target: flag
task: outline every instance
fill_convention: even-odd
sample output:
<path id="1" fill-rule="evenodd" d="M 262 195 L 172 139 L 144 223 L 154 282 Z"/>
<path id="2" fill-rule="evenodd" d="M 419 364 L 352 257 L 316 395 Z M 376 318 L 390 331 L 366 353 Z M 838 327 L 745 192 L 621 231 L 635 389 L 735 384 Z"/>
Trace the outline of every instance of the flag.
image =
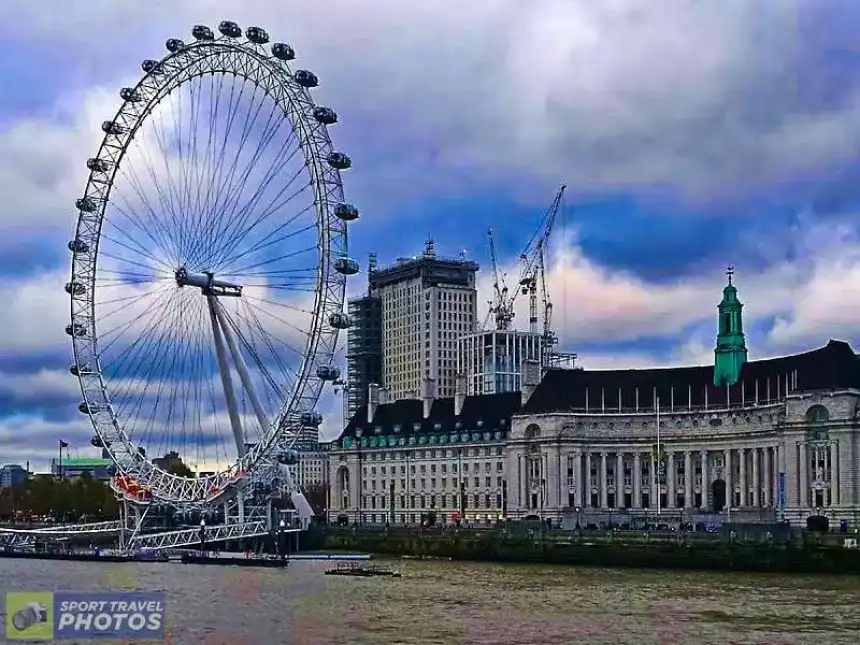
<path id="1" fill-rule="evenodd" d="M 69 447 L 69 443 L 63 440 L 60 440 L 59 443 L 60 448 L 67 448 Z"/>

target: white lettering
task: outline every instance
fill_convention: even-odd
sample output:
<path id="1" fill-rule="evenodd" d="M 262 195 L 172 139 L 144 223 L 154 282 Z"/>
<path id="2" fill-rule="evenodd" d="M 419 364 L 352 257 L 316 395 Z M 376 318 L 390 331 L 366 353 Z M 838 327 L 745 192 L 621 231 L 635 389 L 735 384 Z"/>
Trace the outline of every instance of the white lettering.
<path id="1" fill-rule="evenodd" d="M 147 619 L 145 615 L 141 613 L 133 613 L 128 618 L 128 627 L 133 630 L 137 631 L 142 629 L 146 626 Z"/>
<path id="2" fill-rule="evenodd" d="M 78 614 L 75 621 L 74 630 L 76 631 L 85 630 L 89 630 L 91 627 L 93 619 L 93 615 Z"/>
<path id="3" fill-rule="evenodd" d="M 110 614 L 104 613 L 100 613 L 95 616 L 94 621 L 93 620 L 95 629 L 102 631 L 106 630 L 110 628 L 112 624 L 112 618 Z"/>
<path id="4" fill-rule="evenodd" d="M 65 612 L 69 611 L 68 607 L 69 603 L 69 601 L 62 601 L 60 604 L 59 611 L 61 612 Z"/>
<path id="5" fill-rule="evenodd" d="M 119 613 L 114 615 L 114 622 L 113 627 L 114 631 L 119 631 L 122 627 L 125 620 L 128 616 L 128 613 Z"/>
<path id="6" fill-rule="evenodd" d="M 147 629 L 151 631 L 157 631 L 162 629 L 162 613 L 152 613 L 147 616 Z"/>
<path id="7" fill-rule="evenodd" d="M 75 615 L 69 612 L 63 611 L 60 616 L 58 624 L 58 629 L 62 629 L 70 626 L 74 624 L 75 620 Z M 65 602 L 61 604 L 66 604 Z"/>

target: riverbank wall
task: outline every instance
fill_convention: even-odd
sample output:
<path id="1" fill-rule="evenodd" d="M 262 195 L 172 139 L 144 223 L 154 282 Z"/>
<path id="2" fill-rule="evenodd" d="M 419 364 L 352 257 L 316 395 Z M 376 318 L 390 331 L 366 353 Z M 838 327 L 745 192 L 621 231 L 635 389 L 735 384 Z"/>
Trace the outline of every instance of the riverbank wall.
<path id="1" fill-rule="evenodd" d="M 541 533 L 525 536 L 508 536 L 494 531 L 474 532 L 455 531 L 428 533 L 363 532 L 354 531 L 330 532 L 325 535 L 323 548 L 332 551 L 366 552 L 379 555 L 478 561 L 642 568 L 797 573 L 819 574 L 823 573 L 860 575 L 860 548 L 847 548 L 833 540 L 803 540 L 780 544 L 766 543 L 738 543 L 718 536 L 689 534 L 685 535 L 657 536 L 646 533 L 574 534 Z"/>

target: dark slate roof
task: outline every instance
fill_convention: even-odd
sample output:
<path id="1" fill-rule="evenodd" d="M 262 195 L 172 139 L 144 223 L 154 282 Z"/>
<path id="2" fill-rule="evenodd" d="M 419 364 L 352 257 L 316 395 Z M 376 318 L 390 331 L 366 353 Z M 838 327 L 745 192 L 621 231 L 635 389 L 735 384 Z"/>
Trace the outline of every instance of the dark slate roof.
<path id="1" fill-rule="evenodd" d="M 600 411 L 602 406 L 608 411 L 621 409 L 629 411 L 638 407 L 642 409 L 653 409 L 655 387 L 661 408 L 668 409 L 673 402 L 675 408 L 700 407 L 705 405 L 706 396 L 709 405 L 739 404 L 743 401 L 750 403 L 755 399 L 757 387 L 759 401 L 784 397 L 787 377 L 792 390 L 799 391 L 860 388 L 860 361 L 848 343 L 831 339 L 826 346 L 808 352 L 776 358 L 748 362 L 743 366 L 739 382 L 729 388 L 713 385 L 713 365 L 675 368 L 611 370 L 549 370 L 521 412 L 525 414 L 572 410 Z M 792 384 L 792 374 L 796 380 L 796 389 Z"/>
<path id="2" fill-rule="evenodd" d="M 340 437 L 355 437 L 356 428 L 361 428 L 365 436 L 371 436 L 377 426 L 381 426 L 381 434 L 389 434 L 395 432 L 395 426 L 399 426 L 398 434 L 424 434 L 436 432 L 449 432 L 459 429 L 474 431 L 481 420 L 483 430 L 508 430 L 510 425 L 510 419 L 520 408 L 521 396 L 518 392 L 485 395 L 467 396 L 460 415 L 455 417 L 454 398 L 434 399 L 428 419 L 423 419 L 423 402 L 419 400 L 402 400 L 377 406 L 372 423 L 367 423 L 367 405 L 361 406 L 350 420 Z M 460 428 L 454 428 L 459 421 Z"/>

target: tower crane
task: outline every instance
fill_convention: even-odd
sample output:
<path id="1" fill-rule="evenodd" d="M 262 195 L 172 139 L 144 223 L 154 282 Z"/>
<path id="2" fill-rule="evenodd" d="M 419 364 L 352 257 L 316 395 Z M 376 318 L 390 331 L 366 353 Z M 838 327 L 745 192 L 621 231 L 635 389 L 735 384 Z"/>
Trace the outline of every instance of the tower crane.
<path id="1" fill-rule="evenodd" d="M 545 285 L 545 278 L 542 282 L 540 276 L 544 262 L 544 249 L 551 234 L 559 210 L 566 186 L 562 185 L 559 190 L 537 229 L 522 252 L 517 256 L 520 267 L 517 289 L 510 292 L 505 283 L 505 275 L 500 272 L 492 230 L 488 231 L 494 279 L 494 298 L 490 303 L 489 315 L 493 316 L 498 330 L 508 330 L 514 317 L 514 307 L 516 299 L 519 294 L 530 296 L 529 316 L 529 329 L 534 333 L 538 333 L 538 319 L 537 296 L 539 282 Z M 551 307 L 546 293 L 543 301 Z"/>
<path id="2" fill-rule="evenodd" d="M 509 290 L 505 282 L 505 275 L 500 271 L 495 243 L 492 229 L 488 234 L 494 281 L 493 286 L 493 296 L 484 328 L 488 328 L 489 320 L 492 315 L 497 330 L 509 330 L 514 316 L 514 306 L 518 295 L 529 296 L 529 332 L 536 334 L 541 333 L 541 344 L 544 367 L 565 365 L 572 365 L 576 354 L 559 354 L 555 348 L 559 340 L 552 327 L 552 319 L 553 307 L 547 285 L 546 270 L 546 248 L 558 214 L 566 187 L 562 185 L 535 232 L 522 252 L 518 255 L 519 275 L 516 289 Z M 543 325 L 540 329 L 539 309 L 542 309 Z"/>

